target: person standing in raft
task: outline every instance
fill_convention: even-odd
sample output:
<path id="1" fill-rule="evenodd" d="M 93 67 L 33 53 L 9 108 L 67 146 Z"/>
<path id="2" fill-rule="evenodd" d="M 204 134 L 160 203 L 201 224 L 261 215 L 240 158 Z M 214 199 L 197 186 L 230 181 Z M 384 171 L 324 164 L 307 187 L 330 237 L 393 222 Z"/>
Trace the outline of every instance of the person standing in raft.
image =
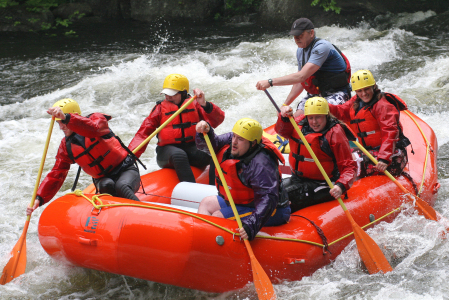
<path id="1" fill-rule="evenodd" d="M 220 125 L 224 121 L 225 114 L 219 107 L 210 102 L 206 102 L 205 96 L 203 91 L 199 89 L 194 89 L 193 93 L 197 96 L 196 100 L 159 132 L 156 150 L 157 156 L 157 164 L 162 168 L 174 168 L 178 177 L 181 182 L 196 182 L 195 178 L 190 166 L 201 168 L 206 167 L 211 161 L 211 157 L 206 153 L 197 149 L 195 143 L 195 127 L 198 122 L 205 119 L 214 128 Z M 158 101 L 147 118 L 143 122 L 129 146 L 131 150 L 136 148 L 150 135 L 186 102 L 192 97 L 188 94 L 189 88 L 189 82 L 186 76 L 178 74 L 171 74 L 165 78 L 161 94 L 165 94 L 165 100 Z M 139 158 L 147 147 L 147 143 L 136 154 Z"/>
<path id="2" fill-rule="evenodd" d="M 81 111 L 78 103 L 71 99 L 62 99 L 47 110 L 48 114 L 52 115 L 65 135 L 60 144 L 56 157 L 55 165 L 39 186 L 33 208 L 27 207 L 27 215 L 31 215 L 35 209 L 51 200 L 59 190 L 64 182 L 70 169 L 71 164 L 77 163 L 87 174 L 93 177 L 93 181 L 98 192 L 129 199 L 139 201 L 135 193 L 138 189 L 140 184 L 139 170 L 135 164 L 135 158 L 133 154 L 109 128 L 108 122 L 112 117 L 99 113 L 94 113 L 85 117 L 81 116 Z"/>
<path id="3" fill-rule="evenodd" d="M 357 168 L 357 164 L 352 157 L 349 140 L 356 140 L 352 132 L 329 113 L 329 107 L 326 99 L 319 97 L 314 97 L 306 100 L 304 114 L 295 119 L 305 138 L 308 142 L 329 178 L 334 183 L 334 187 L 330 189 L 318 167 L 307 149 L 303 144 L 298 134 L 288 118 L 292 116 L 293 109 L 288 106 L 282 106 L 275 128 L 278 134 L 289 139 L 290 149 L 289 160 L 292 176 L 283 180 L 282 187 L 281 201 L 289 200 L 293 212 L 309 206 L 337 199 L 352 186 Z"/>
<path id="4" fill-rule="evenodd" d="M 257 121 L 247 118 L 242 118 L 234 125 L 232 132 L 217 136 L 209 124 L 203 121 L 197 124 L 196 128 L 197 132 L 196 141 L 198 148 L 205 151 L 208 149 L 202 133 L 207 132 L 214 150 L 218 152 L 217 157 L 243 225 L 239 232 L 242 238 L 252 240 L 263 226 L 275 226 L 287 223 L 291 213 L 288 201 L 281 203 L 279 201 L 280 178 L 279 161 L 284 162 L 284 157 L 272 142 L 263 136 L 263 129 Z M 218 196 L 207 196 L 201 202 L 197 213 L 235 220 L 233 212 L 222 184 L 216 171 L 216 184 L 218 191 Z"/>
<path id="5" fill-rule="evenodd" d="M 285 101 L 285 105 L 290 105 L 302 92 L 305 88 L 307 94 L 298 104 L 295 116 L 303 114 L 305 102 L 312 97 L 320 96 L 325 98 L 329 103 L 336 104 L 342 104 L 349 100 L 351 94 L 349 83 L 351 73 L 351 69 L 349 61 L 346 57 L 336 46 L 325 40 L 316 37 L 313 23 L 308 18 L 300 18 L 295 21 L 292 26 L 289 34 L 294 36 L 294 40 L 298 47 L 297 52 L 298 72 L 287 75 L 282 77 L 258 81 L 255 87 L 259 90 L 264 90 L 270 87 L 279 86 L 292 85 L 292 88 Z"/>
<path id="6" fill-rule="evenodd" d="M 407 106 L 405 102 L 396 95 L 388 93 L 382 93 L 379 89 L 372 74 L 369 70 L 358 70 L 351 78 L 352 89 L 357 94 L 343 105 L 338 106 L 330 105 L 330 112 L 339 119 L 350 124 L 351 129 L 355 132 L 362 145 L 379 161 L 376 167 L 371 160 L 359 149 L 354 152 L 359 165 L 358 177 L 364 177 L 388 170 L 393 176 L 399 176 L 402 172 L 408 161 L 407 152 L 406 147 L 411 144 L 407 137 L 404 136 L 401 123 L 399 119 L 401 110 L 406 110 Z"/>

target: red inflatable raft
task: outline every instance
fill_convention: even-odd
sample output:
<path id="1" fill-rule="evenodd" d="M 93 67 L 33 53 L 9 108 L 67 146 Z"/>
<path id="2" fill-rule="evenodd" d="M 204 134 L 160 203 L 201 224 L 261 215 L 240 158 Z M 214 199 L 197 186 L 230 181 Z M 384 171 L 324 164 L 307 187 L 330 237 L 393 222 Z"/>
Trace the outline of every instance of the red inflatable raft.
<path id="1" fill-rule="evenodd" d="M 238 226 L 234 221 L 196 214 L 196 207 L 203 196 L 217 193 L 214 187 L 198 184 L 179 183 L 173 169 L 163 169 L 141 176 L 145 189 L 138 194 L 143 203 L 109 196 L 95 197 L 90 188 L 79 194 L 68 194 L 53 201 L 46 207 L 41 216 L 38 229 L 40 242 L 47 253 L 56 259 L 67 261 L 77 266 L 124 275 L 161 283 L 211 292 L 222 292 L 239 289 L 252 281 L 252 270 L 247 250 L 242 242 L 233 233 Z M 351 225 L 337 201 L 332 201 L 303 209 L 293 214 L 290 223 L 276 227 L 264 227 L 256 239 L 251 243 L 255 256 L 273 283 L 299 280 L 333 261 L 353 238 Z M 373 176 L 356 181 L 343 202 L 359 226 L 375 226 L 377 221 L 391 222 L 407 199 L 396 185 L 385 176 Z M 413 114 L 407 112 L 400 115 L 405 134 L 412 142 L 414 154 L 409 152 L 409 165 L 406 169 L 421 190 L 420 197 L 433 206 L 439 186 L 436 167 L 437 143 L 433 130 L 424 122 Z M 296 215 L 304 216 L 321 228 L 327 240 L 331 253 L 327 252 L 323 255 L 324 241 L 310 221 Z M 195 168 L 194 172 L 200 183 L 207 183 L 207 173 Z M 409 192 L 415 190 L 409 180 L 402 176 L 397 179 Z M 272 126 L 265 131 L 274 135 Z"/>

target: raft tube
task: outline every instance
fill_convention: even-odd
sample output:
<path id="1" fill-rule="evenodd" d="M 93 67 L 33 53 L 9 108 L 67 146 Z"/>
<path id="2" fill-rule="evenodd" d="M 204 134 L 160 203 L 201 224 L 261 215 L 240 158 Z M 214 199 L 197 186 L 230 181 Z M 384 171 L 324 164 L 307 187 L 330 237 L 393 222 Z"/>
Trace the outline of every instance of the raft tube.
<path id="1" fill-rule="evenodd" d="M 215 192 L 213 187 L 199 184 L 178 185 L 175 171 L 168 169 L 163 169 L 142 176 L 146 194 L 139 193 L 140 202 L 108 196 L 100 196 L 96 199 L 94 194 L 68 194 L 53 201 L 47 206 L 40 217 L 38 232 L 41 245 L 50 256 L 77 266 L 193 289 L 218 293 L 240 289 L 252 282 L 251 262 L 243 242 L 234 233 L 238 227 L 236 221 L 196 214 L 196 207 L 204 194 Z M 294 213 L 289 223 L 281 226 L 263 228 L 256 239 L 251 243 L 255 256 L 273 283 L 299 280 L 304 276 L 309 276 L 318 269 L 328 264 L 338 256 L 353 238 L 351 225 L 337 201 L 332 201 L 303 209 Z M 404 197 L 398 187 L 385 176 L 378 175 L 356 181 L 344 200 L 347 208 L 359 226 L 376 226 L 371 220 L 391 222 L 399 212 L 401 207 L 409 198 Z M 413 114 L 401 113 L 405 134 L 412 142 L 414 154 L 409 152 L 409 164 L 406 169 L 421 190 L 420 197 L 433 206 L 439 186 L 436 167 L 437 145 L 435 134 L 427 124 Z M 415 189 L 407 178 L 401 176 L 396 179 L 410 192 Z M 194 173 L 203 184 L 207 182 L 207 172 L 195 168 Z M 324 241 L 311 221 L 322 230 L 329 244 L 328 251 L 324 248 Z M 194 196 L 200 191 L 204 193 L 199 197 Z M 270 127 L 267 132 L 274 135 Z"/>

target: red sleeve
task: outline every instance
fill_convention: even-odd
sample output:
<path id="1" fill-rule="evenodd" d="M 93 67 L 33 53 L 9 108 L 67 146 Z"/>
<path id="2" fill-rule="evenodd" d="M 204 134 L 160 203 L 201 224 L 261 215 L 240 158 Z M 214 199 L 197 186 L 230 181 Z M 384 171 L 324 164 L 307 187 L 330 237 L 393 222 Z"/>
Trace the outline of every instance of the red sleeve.
<path id="1" fill-rule="evenodd" d="M 329 104 L 329 109 L 331 114 L 335 116 L 338 119 L 344 122 L 349 124 L 350 120 L 350 109 L 352 106 L 357 97 L 358 96 L 353 96 L 350 100 L 341 105 L 337 105 Z"/>
<path id="2" fill-rule="evenodd" d="M 201 120 L 203 120 L 207 122 L 214 128 L 218 127 L 224 120 L 225 117 L 225 113 L 216 105 L 211 102 L 207 102 L 212 106 L 212 111 L 208 113 L 207 113 L 201 105 L 196 101 L 194 101 L 196 109 L 197 109 L 200 119 Z"/>
<path id="3" fill-rule="evenodd" d="M 93 113 L 89 118 L 81 116 L 77 114 L 70 114 L 70 118 L 66 126 L 71 130 L 80 135 L 89 138 L 93 138 L 97 137 L 102 136 L 109 133 L 110 131 L 106 117 L 100 113 Z"/>
<path id="4" fill-rule="evenodd" d="M 381 98 L 373 107 L 371 111 L 373 115 L 376 119 L 380 127 L 382 138 L 382 142 L 381 146 L 379 150 L 378 159 L 382 159 L 387 161 L 391 164 L 391 157 L 395 150 L 395 145 L 399 138 L 399 131 L 398 127 L 399 121 L 399 113 L 397 109 L 390 103 L 384 98 Z"/>
<path id="5" fill-rule="evenodd" d="M 278 119 L 275 125 L 275 131 L 281 136 L 288 139 L 291 137 L 295 129 L 294 128 L 292 124 L 288 118 L 282 118 L 279 112 L 278 114 Z M 296 116 L 295 121 L 297 124 L 305 118 L 304 114 L 299 116 L 297 118 Z"/>
<path id="6" fill-rule="evenodd" d="M 59 146 L 54 167 L 52 169 L 46 176 L 40 185 L 36 195 L 40 196 L 44 202 L 39 204 L 42 205 L 50 201 L 55 195 L 59 190 L 64 182 L 70 169 L 71 164 L 74 163 L 69 157 L 66 150 L 65 137 Z"/>
<path id="7" fill-rule="evenodd" d="M 160 126 L 161 120 L 161 105 L 156 105 L 148 117 L 144 120 L 136 134 L 130 143 L 128 147 L 132 152 L 136 148 L 149 136 Z M 148 143 L 142 147 L 137 153 L 135 153 L 137 157 L 140 157 L 147 147 Z"/>
<path id="8" fill-rule="evenodd" d="M 340 177 L 337 181 L 344 185 L 347 191 L 352 186 L 357 170 L 357 163 L 353 160 L 351 151 L 348 140 L 344 132 L 344 130 L 340 125 L 336 125 L 330 130 L 326 134 L 326 138 L 329 142 L 332 151 L 335 157 L 338 169 L 340 173 Z"/>

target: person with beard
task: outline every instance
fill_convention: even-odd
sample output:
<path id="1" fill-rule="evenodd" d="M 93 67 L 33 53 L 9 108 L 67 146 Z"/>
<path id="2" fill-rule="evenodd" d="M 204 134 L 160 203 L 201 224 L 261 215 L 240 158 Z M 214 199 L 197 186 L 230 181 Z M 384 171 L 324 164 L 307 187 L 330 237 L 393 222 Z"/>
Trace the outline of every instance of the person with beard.
<path id="1" fill-rule="evenodd" d="M 197 147 L 202 150 L 208 150 L 202 133 L 207 133 L 214 150 L 218 152 L 217 159 L 222 169 L 227 184 L 243 225 L 239 232 L 243 239 L 253 240 L 263 226 L 275 226 L 287 223 L 290 217 L 290 208 L 288 202 L 279 203 L 280 182 L 279 161 L 284 163 L 284 158 L 282 154 L 271 141 L 262 136 L 263 130 L 260 124 L 253 119 L 243 118 L 236 122 L 231 132 L 217 136 L 208 122 L 202 121 L 196 125 L 197 134 L 196 139 Z M 215 175 L 218 195 L 205 197 L 201 202 L 197 213 L 236 220 L 224 188 L 217 171 Z"/>

